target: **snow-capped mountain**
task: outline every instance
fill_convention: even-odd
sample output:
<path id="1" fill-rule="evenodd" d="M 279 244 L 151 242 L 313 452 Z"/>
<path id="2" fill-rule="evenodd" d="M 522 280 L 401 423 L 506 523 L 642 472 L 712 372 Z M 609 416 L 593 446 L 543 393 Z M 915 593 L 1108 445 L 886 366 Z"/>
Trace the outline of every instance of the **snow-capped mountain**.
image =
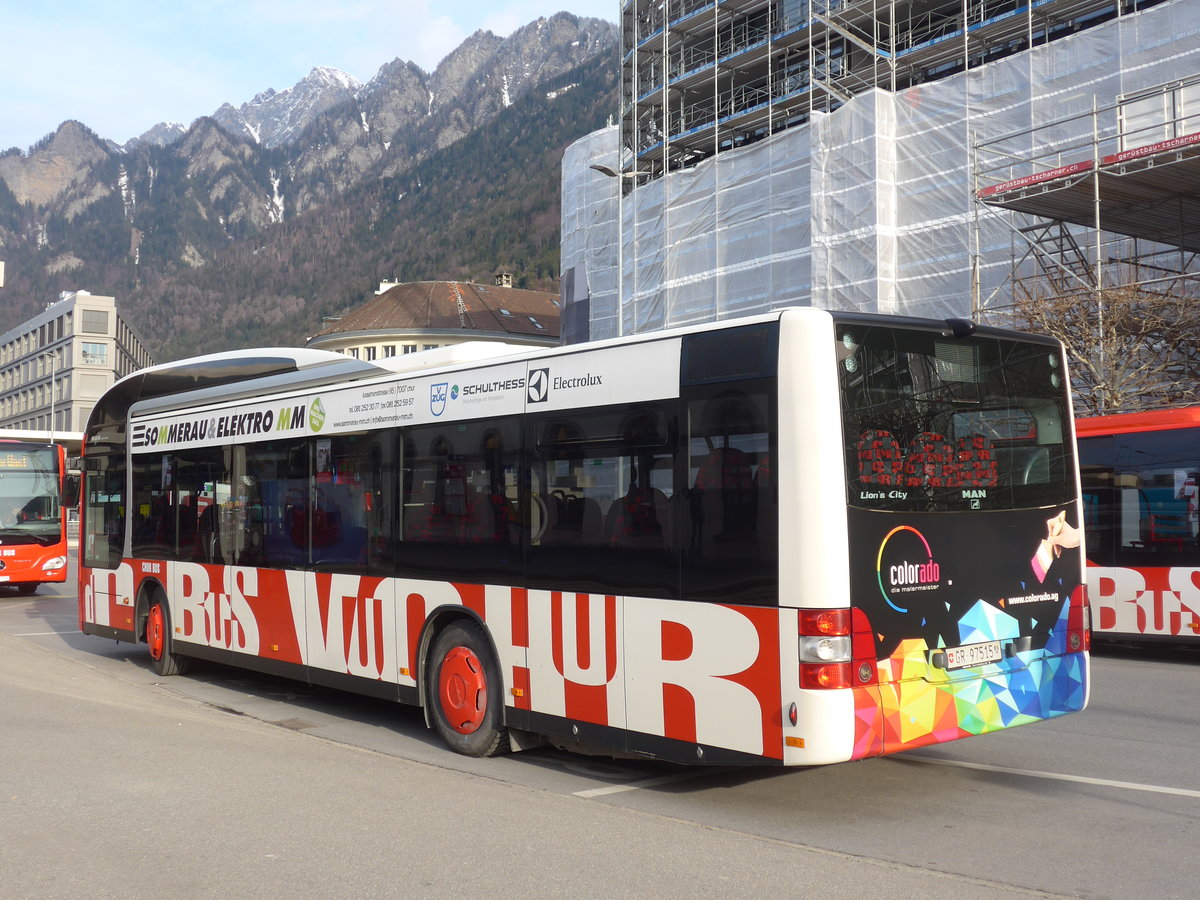
<path id="1" fill-rule="evenodd" d="M 505 39 L 485 31 L 476 32 L 445 58 L 431 74 L 399 59 L 385 65 L 366 85 L 335 68 L 319 66 L 290 88 L 280 91 L 267 89 L 239 106 L 225 103 L 210 116 L 232 135 L 244 137 L 264 147 L 273 148 L 296 142 L 307 128 L 325 114 L 335 111 L 357 129 L 388 143 L 400 129 L 441 113 L 458 112 L 435 137 L 436 146 L 446 146 L 522 96 L 529 86 L 575 66 L 615 43 L 615 28 L 608 22 L 562 14 L 532 22 Z M 127 144 L 147 143 L 164 146 L 180 138 L 186 129 L 176 124 L 161 123 Z"/>
<path id="2" fill-rule="evenodd" d="M 243 135 L 266 147 L 275 147 L 295 141 L 303 130 L 316 116 L 342 104 L 353 102 L 362 84 L 352 77 L 337 69 L 326 67 L 314 67 L 307 76 L 290 88 L 278 92 L 270 88 L 237 108 L 228 103 L 222 105 L 212 116 L 221 126 L 234 135 Z"/>

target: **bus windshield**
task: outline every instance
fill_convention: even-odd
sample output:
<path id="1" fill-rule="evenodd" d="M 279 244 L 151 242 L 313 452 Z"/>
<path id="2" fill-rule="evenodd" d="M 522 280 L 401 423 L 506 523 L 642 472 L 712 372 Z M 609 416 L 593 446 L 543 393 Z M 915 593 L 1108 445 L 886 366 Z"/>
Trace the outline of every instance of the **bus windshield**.
<path id="1" fill-rule="evenodd" d="M 1069 407 L 1060 351 L 1054 345 L 1020 342 L 983 333 L 958 338 L 940 330 L 847 324 L 839 325 L 837 332 L 850 505 L 872 509 L 938 511 L 1014 509 L 1049 506 L 1071 501 L 1074 489 Z"/>
<path id="2" fill-rule="evenodd" d="M 0 450 L 0 531 L 6 543 L 37 542 L 51 543 L 59 540 L 61 528 L 61 503 L 55 453 L 52 447 L 34 449 Z"/>

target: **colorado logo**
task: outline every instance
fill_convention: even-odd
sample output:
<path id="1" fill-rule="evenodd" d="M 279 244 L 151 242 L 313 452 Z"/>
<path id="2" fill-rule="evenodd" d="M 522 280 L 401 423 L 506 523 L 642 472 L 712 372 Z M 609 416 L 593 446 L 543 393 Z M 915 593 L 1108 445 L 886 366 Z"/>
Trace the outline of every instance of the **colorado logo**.
<path id="1" fill-rule="evenodd" d="M 933 558 L 931 549 L 927 540 L 918 530 L 910 526 L 904 525 L 892 529 L 881 543 L 877 560 L 877 577 L 881 594 L 890 607 L 901 613 L 907 613 L 909 608 L 894 599 L 897 595 L 916 591 L 937 590 L 940 585 L 940 566 Z"/>

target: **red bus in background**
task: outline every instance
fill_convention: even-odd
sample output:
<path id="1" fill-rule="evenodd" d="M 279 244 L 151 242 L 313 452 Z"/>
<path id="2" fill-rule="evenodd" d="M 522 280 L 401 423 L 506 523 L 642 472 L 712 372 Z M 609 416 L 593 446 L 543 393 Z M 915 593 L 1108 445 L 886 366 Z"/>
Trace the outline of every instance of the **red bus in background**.
<path id="1" fill-rule="evenodd" d="M 1076 424 L 1083 500 L 1088 566 L 1087 573 L 1094 636 L 1113 639 L 1147 639 L 1200 642 L 1200 495 L 1200 406 L 1079 419 Z"/>
<path id="2" fill-rule="evenodd" d="M 65 453 L 62 445 L 14 440 L 0 439 L 0 584 L 14 587 L 22 594 L 33 594 L 41 583 L 65 582 L 67 577 L 67 541 L 63 499 L 63 482 L 65 470 Z"/>

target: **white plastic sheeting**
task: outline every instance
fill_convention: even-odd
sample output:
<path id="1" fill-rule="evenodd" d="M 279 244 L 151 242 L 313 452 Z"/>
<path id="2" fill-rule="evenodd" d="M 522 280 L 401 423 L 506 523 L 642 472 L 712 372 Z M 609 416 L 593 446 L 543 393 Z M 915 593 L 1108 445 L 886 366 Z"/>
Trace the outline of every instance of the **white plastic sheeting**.
<path id="1" fill-rule="evenodd" d="M 618 180 L 589 168 L 595 163 L 617 169 L 618 129 L 614 126 L 590 134 L 568 148 L 562 164 L 562 269 L 586 273 L 591 340 L 799 305 L 933 317 L 966 316 L 972 313 L 973 265 L 978 260 L 979 298 L 995 306 L 1011 302 L 1007 284 L 1014 260 L 1014 235 L 1006 216 L 979 209 L 973 199 L 972 144 L 1030 128 L 1011 149 L 1016 157 L 1043 156 L 1046 144 L 1090 139 L 1091 123 L 1086 116 L 1056 128 L 1053 123 L 1115 102 L 1116 96 L 1200 73 L 1200 0 L 1176 0 L 946 79 L 892 93 L 876 90 L 859 95 L 832 114 L 814 113 L 809 123 L 642 185 L 618 198 Z"/>

